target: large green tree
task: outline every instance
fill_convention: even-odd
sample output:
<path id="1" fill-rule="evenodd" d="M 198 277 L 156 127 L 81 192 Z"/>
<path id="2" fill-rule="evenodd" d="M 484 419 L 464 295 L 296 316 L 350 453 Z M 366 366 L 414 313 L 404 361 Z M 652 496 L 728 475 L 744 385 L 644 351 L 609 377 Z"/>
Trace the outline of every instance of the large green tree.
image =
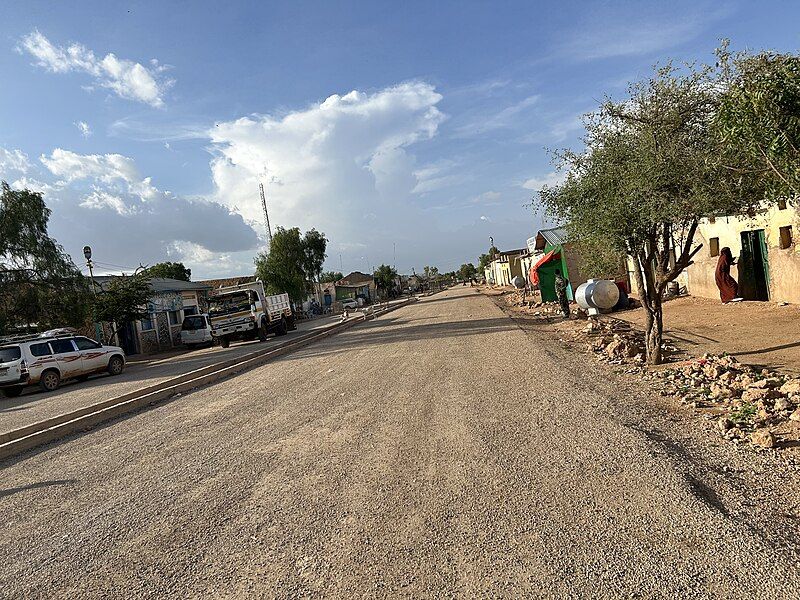
<path id="1" fill-rule="evenodd" d="M 313 229 L 302 236 L 298 227 L 287 229 L 278 227 L 273 237 L 269 253 L 260 253 L 255 260 L 257 277 L 263 281 L 269 294 L 288 293 L 292 301 L 298 303 L 305 299 L 312 282 L 318 280 L 325 258 L 327 240 L 323 234 Z"/>
<path id="2" fill-rule="evenodd" d="M 374 277 L 377 288 L 383 297 L 395 296 L 395 292 L 397 276 L 397 271 L 389 265 L 381 264 L 374 273 Z"/>
<path id="3" fill-rule="evenodd" d="M 458 276 L 461 280 L 465 280 L 469 281 L 475 279 L 477 275 L 477 270 L 475 266 L 471 263 L 466 263 L 461 265 L 458 272 Z"/>
<path id="4" fill-rule="evenodd" d="M 144 318 L 148 315 L 147 302 L 151 294 L 150 277 L 146 269 L 139 269 L 131 275 L 114 276 L 98 292 L 92 303 L 92 312 L 95 322 L 106 322 L 112 325 L 111 343 L 117 340 L 119 328 L 125 323 Z"/>
<path id="5" fill-rule="evenodd" d="M 725 91 L 721 94 L 719 110 L 715 116 L 715 125 L 724 142 L 723 155 L 726 166 L 734 173 L 756 176 L 753 180 L 761 188 L 753 191 L 768 200 L 800 196 L 800 55 L 772 52 L 746 53 L 730 53 L 727 42 L 717 51 L 721 72 L 721 88 Z"/>
<path id="6" fill-rule="evenodd" d="M 340 280 L 344 277 L 341 272 L 329 271 L 323 271 L 320 275 L 319 279 L 320 283 L 330 283 L 335 282 Z"/>
<path id="7" fill-rule="evenodd" d="M 706 67 L 676 69 L 668 65 L 657 69 L 651 77 L 630 86 L 628 97 L 618 102 L 607 100 L 586 122 L 585 148 L 582 152 L 564 151 L 556 154 L 556 164 L 567 173 L 564 183 L 543 189 L 538 196 L 549 214 L 567 225 L 572 239 L 589 244 L 603 244 L 613 251 L 628 254 L 633 264 L 633 271 L 646 313 L 646 353 L 649 364 L 662 362 L 663 309 L 662 300 L 667 286 L 689 265 L 699 248 L 693 242 L 699 220 L 709 215 L 738 214 L 752 210 L 758 199 L 752 196 L 749 177 L 732 177 L 721 160 L 723 143 L 716 134 L 713 125 L 719 100 L 719 79 L 713 69 Z"/>
<path id="8" fill-rule="evenodd" d="M 311 230 L 307 231 L 303 237 L 304 258 L 303 268 L 307 281 L 311 283 L 318 282 L 322 271 L 322 267 L 327 256 L 326 252 L 328 239 L 323 234 L 312 228 Z"/>
<path id="9" fill-rule="evenodd" d="M 190 281 L 191 275 L 191 269 L 185 267 L 182 262 L 161 262 L 145 268 L 146 275 L 152 278 L 168 278 L 186 281 Z"/>
<path id="10" fill-rule="evenodd" d="M 51 211 L 46 205 L 41 193 L 28 190 L 13 190 L 3 181 L 0 190 L 0 332 L 40 330 L 67 325 L 78 326 L 84 324 L 88 313 L 87 299 L 89 291 L 86 280 L 60 245 L 48 235 L 47 228 Z"/>

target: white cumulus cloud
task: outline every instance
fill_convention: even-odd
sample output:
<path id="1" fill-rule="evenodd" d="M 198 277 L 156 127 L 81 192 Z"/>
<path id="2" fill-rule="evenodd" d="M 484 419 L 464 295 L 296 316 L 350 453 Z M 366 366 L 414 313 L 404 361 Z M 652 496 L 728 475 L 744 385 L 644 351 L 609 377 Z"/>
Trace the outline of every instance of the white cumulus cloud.
<path id="1" fill-rule="evenodd" d="M 436 108 L 442 97 L 426 82 L 407 82 L 372 93 L 353 91 L 344 95 L 333 95 L 304 109 L 277 116 L 252 116 L 218 124 L 209 132 L 216 155 L 211 164 L 217 200 L 238 211 L 253 222 L 261 223 L 263 218 L 257 182 L 265 181 L 272 225 L 315 227 L 325 232 L 334 243 L 332 250 L 341 250 L 348 241 L 388 243 L 391 256 L 392 235 L 418 237 L 410 228 L 413 217 L 412 201 L 420 180 L 415 171 L 415 158 L 409 149 L 416 143 L 433 137 L 445 116 Z"/>
<path id="2" fill-rule="evenodd" d="M 23 173 L 27 172 L 30 166 L 30 163 L 27 155 L 18 149 L 14 149 L 10 150 L 0 147 L 0 176 L 6 177 L 14 172 Z"/>
<path id="3" fill-rule="evenodd" d="M 55 45 L 36 29 L 21 39 L 17 49 L 28 53 L 36 59 L 36 64 L 54 73 L 82 72 L 90 75 L 97 85 L 110 90 L 120 97 L 144 103 L 156 107 L 162 107 L 164 103 L 163 97 L 166 90 L 174 82 L 161 76 L 165 68 L 156 61 L 151 61 L 151 66 L 147 67 L 131 60 L 119 58 L 111 52 L 100 59 L 93 51 L 78 43 L 72 43 L 67 46 Z"/>
<path id="4" fill-rule="evenodd" d="M 548 173 L 543 176 L 530 178 L 523 182 L 521 186 L 526 189 L 537 191 L 541 190 L 545 186 L 551 187 L 559 184 L 564 181 L 564 174 L 553 171 Z"/>
<path id="5" fill-rule="evenodd" d="M 43 192 L 48 206 L 54 210 L 49 226 L 54 237 L 79 259 L 82 246 L 88 243 L 93 247 L 99 261 L 126 266 L 149 264 L 167 259 L 183 261 L 194 266 L 199 274 L 215 275 L 230 272 L 230 256 L 235 253 L 247 253 L 247 260 L 239 260 L 235 269 L 245 273 L 252 270 L 252 258 L 259 243 L 256 233 L 239 214 L 220 204 L 206 199 L 190 199 L 159 190 L 148 177 L 143 177 L 132 158 L 117 154 L 80 154 L 56 147 L 49 155 L 41 155 L 42 172 L 54 179 L 52 184 L 41 184 L 38 190 Z M 15 187 L 33 187 L 26 184 L 39 182 L 23 178 L 14 183 Z M 247 264 L 247 270 L 242 270 L 242 264 Z"/>

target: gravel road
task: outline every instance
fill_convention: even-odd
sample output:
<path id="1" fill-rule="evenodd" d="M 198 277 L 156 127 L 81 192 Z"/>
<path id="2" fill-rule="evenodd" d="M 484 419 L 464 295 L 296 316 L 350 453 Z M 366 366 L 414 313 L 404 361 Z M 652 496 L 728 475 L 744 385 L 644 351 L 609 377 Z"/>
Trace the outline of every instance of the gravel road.
<path id="1" fill-rule="evenodd" d="M 468 288 L 455 288 L 369 322 L 238 377 L 2 465 L 0 492 L 0 596 L 17 598 L 390 596 L 461 597 L 799 597 L 797 475 L 781 469 L 775 458 L 717 443 L 703 429 L 687 429 L 684 415 L 669 415 L 581 354 L 573 354 L 548 333 L 508 318 L 490 299 Z"/>
<path id="2" fill-rule="evenodd" d="M 217 346 L 200 348 L 189 351 L 179 350 L 175 352 L 152 355 L 137 355 L 129 358 L 128 364 L 122 375 L 114 377 L 104 374 L 91 377 L 87 382 L 67 381 L 56 392 L 42 392 L 37 385 L 28 387 L 20 397 L 9 399 L 0 397 L 0 434 L 25 426 L 148 386 L 156 384 L 176 376 L 225 360 L 272 347 L 291 339 L 299 333 L 304 333 L 339 322 L 339 316 L 330 316 L 300 322 L 296 332 L 290 332 L 287 337 L 269 336 L 265 342 L 236 342 L 227 349 Z"/>

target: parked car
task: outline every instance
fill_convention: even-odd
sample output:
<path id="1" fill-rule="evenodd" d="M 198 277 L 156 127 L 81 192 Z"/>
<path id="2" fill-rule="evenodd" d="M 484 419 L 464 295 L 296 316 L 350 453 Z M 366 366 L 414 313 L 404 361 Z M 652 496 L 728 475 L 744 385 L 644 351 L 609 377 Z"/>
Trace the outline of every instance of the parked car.
<path id="1" fill-rule="evenodd" d="M 57 336 L 29 336 L 0 342 L 0 392 L 7 397 L 17 397 L 25 387 L 38 384 L 43 391 L 53 391 L 58 388 L 63 380 L 74 378 L 83 381 L 93 374 L 106 372 L 112 375 L 119 375 L 124 370 L 125 364 L 124 352 L 120 347 L 103 345 L 87 337 L 71 334 Z"/>
<path id="2" fill-rule="evenodd" d="M 180 338 L 181 343 L 187 346 L 211 345 L 213 341 L 211 325 L 207 314 L 187 315 L 183 321 L 181 329 Z"/>
<path id="3" fill-rule="evenodd" d="M 341 301 L 343 309 L 354 309 L 358 308 L 359 305 L 356 299 L 352 298 L 348 298 Z"/>

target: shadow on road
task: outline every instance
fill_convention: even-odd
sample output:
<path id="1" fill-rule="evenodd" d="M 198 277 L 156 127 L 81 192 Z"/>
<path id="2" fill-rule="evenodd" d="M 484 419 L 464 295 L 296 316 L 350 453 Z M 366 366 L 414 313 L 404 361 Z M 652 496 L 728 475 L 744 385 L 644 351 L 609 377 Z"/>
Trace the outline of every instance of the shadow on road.
<path id="1" fill-rule="evenodd" d="M 77 479 L 67 479 L 63 480 L 54 480 L 34 483 L 5 490 L 0 490 L 0 498 L 7 497 L 20 492 L 53 486 L 71 485 L 76 483 Z"/>
<path id="2" fill-rule="evenodd" d="M 437 338 L 441 339 L 473 335 L 478 335 L 518 329 L 513 321 L 505 317 L 408 325 L 417 319 L 406 320 L 399 317 L 391 317 L 369 322 L 331 339 L 326 343 L 277 359 L 282 362 L 297 360 L 303 360 L 308 358 L 349 352 L 386 344 Z"/>

